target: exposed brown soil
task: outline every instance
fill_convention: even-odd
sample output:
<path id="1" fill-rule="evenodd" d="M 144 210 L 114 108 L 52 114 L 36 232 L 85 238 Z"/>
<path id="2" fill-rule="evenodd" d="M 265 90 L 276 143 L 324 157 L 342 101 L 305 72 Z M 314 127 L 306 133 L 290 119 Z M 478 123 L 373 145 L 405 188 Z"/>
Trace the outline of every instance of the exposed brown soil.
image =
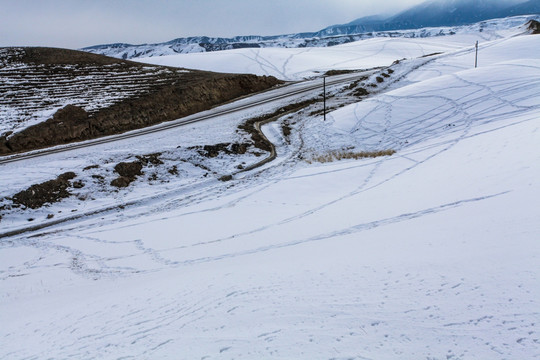
<path id="1" fill-rule="evenodd" d="M 330 76 L 346 74 L 357 72 L 359 71 L 357 70 L 330 70 L 326 72 L 325 73 L 326 76 Z"/>
<path id="2" fill-rule="evenodd" d="M 135 178 L 130 178 L 123 176 L 121 176 L 111 181 L 111 186 L 117 187 L 120 188 L 128 187 L 129 186 L 131 182 L 135 180 Z"/>
<path id="3" fill-rule="evenodd" d="M 131 162 L 122 162 L 117 164 L 114 168 L 115 172 L 119 174 L 119 177 L 111 181 L 111 185 L 117 187 L 126 187 L 137 178 L 137 176 L 142 175 L 142 170 L 143 164 L 141 160 Z"/>
<path id="4" fill-rule="evenodd" d="M 251 145 L 252 144 L 246 143 L 220 143 L 213 145 L 205 145 L 201 147 L 194 147 L 194 149 L 197 149 L 200 155 L 210 158 L 213 158 L 218 156 L 220 152 L 230 155 L 240 155 L 245 154 Z"/>
<path id="5" fill-rule="evenodd" d="M 421 58 L 423 58 L 439 55 L 443 53 L 441 52 L 436 52 L 432 53 L 421 56 Z"/>
<path id="6" fill-rule="evenodd" d="M 134 177 L 133 178 L 137 176 L 142 175 L 142 165 L 140 161 L 137 161 L 133 162 L 122 162 L 116 165 L 114 169 L 120 176 L 130 177 Z"/>
<path id="7" fill-rule="evenodd" d="M 172 167 L 168 169 L 168 173 L 172 175 L 177 175 L 179 174 L 178 169 L 176 165 L 172 166 Z"/>
<path id="8" fill-rule="evenodd" d="M 147 166 L 151 164 L 155 166 L 162 165 L 164 161 L 160 160 L 161 153 L 155 153 L 151 154 L 138 156 L 136 156 L 137 158 L 143 166 Z"/>
<path id="9" fill-rule="evenodd" d="M 84 111 L 83 106 L 69 105 L 59 111 L 49 120 L 27 128 L 10 136 L 0 136 L 0 155 L 20 152 L 120 133 L 183 117 L 201 111 L 242 96 L 267 89 L 280 83 L 276 78 L 243 74 L 226 74 L 198 71 L 181 72 L 176 70 L 155 71 L 168 68 L 146 65 L 73 50 L 41 48 L 24 48 L 22 53 L 16 53 L 9 61 L 16 62 L 37 64 L 42 78 L 46 73 L 65 79 L 72 79 L 76 74 L 81 78 L 80 74 L 92 75 L 97 66 L 114 65 L 114 72 L 111 70 L 109 82 L 126 81 L 131 73 L 136 73 L 138 77 L 132 79 L 127 87 L 131 91 L 138 86 L 145 89 L 108 107 L 91 112 Z M 40 89 L 40 80 L 29 84 L 34 76 L 19 83 L 15 82 L 14 89 L 20 84 L 36 90 Z M 103 91 L 103 97 L 108 96 L 107 91 Z M 14 72 L 11 76 L 15 77 L 20 74 Z M 85 76 L 91 80 L 93 76 Z"/>
<path id="10" fill-rule="evenodd" d="M 292 130 L 289 123 L 285 122 L 282 125 L 282 132 L 284 136 L 287 140 L 290 135 Z"/>
<path id="11" fill-rule="evenodd" d="M 272 151 L 272 145 L 262 134 L 257 128 L 256 124 L 264 123 L 284 114 L 293 111 L 297 111 L 319 101 L 316 99 L 310 99 L 302 102 L 290 104 L 279 109 L 273 113 L 267 114 L 256 118 L 250 119 L 244 123 L 239 126 L 239 129 L 244 131 L 248 133 L 251 137 L 255 147 L 268 152 Z"/>
<path id="12" fill-rule="evenodd" d="M 365 88 L 359 87 L 353 93 L 353 95 L 357 97 L 361 97 L 369 95 L 369 93 Z"/>
<path id="13" fill-rule="evenodd" d="M 36 209 L 41 207 L 46 204 L 52 204 L 70 196 L 72 194 L 67 190 L 73 185 L 68 181 L 77 176 L 72 172 L 68 172 L 59 176 L 55 179 L 38 184 L 33 185 L 27 189 L 15 194 L 12 199 L 13 203 L 22 205 L 28 208 Z"/>

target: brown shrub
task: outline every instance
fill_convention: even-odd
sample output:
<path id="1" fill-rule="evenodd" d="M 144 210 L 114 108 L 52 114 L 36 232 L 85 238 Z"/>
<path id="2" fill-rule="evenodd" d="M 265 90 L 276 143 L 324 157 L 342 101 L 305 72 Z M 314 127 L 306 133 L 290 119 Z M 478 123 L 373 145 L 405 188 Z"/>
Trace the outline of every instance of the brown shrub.
<path id="1" fill-rule="evenodd" d="M 325 163 L 342 160 L 343 159 L 355 159 L 355 160 L 363 158 L 372 158 L 384 156 L 390 156 L 395 154 L 396 150 L 381 150 L 377 151 L 368 152 L 364 151 L 360 152 L 340 151 L 333 151 L 329 153 L 315 156 L 307 160 L 308 163 L 314 162 Z"/>

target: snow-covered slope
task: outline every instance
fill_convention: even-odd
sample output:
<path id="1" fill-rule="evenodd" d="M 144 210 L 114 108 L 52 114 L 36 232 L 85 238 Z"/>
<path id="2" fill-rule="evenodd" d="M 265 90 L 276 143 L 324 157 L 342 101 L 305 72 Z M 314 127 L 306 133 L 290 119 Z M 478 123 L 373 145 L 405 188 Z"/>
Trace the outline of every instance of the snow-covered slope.
<path id="1" fill-rule="evenodd" d="M 261 75 L 272 75 L 284 80 L 297 80 L 318 75 L 329 70 L 364 69 L 379 66 L 387 66 L 399 59 L 417 57 L 443 51 L 451 51 L 460 49 L 468 43 L 473 43 L 477 37 L 467 35 L 453 38 L 454 41 L 441 42 L 435 39 L 378 38 L 327 48 L 288 49 L 278 48 L 256 49 L 242 49 L 211 53 L 175 55 L 136 59 L 141 62 L 162 65 L 201 69 L 234 73 L 251 73 Z"/>
<path id="2" fill-rule="evenodd" d="M 450 29 L 424 29 L 428 32 L 436 33 L 441 31 L 450 35 L 442 37 L 399 37 L 373 38 L 328 48 L 304 48 L 294 49 L 276 48 L 227 50 L 222 52 L 187 54 L 140 58 L 135 60 L 145 63 L 233 73 L 251 73 L 259 75 L 271 75 L 284 80 L 297 80 L 314 76 L 328 70 L 359 69 L 390 65 L 396 60 L 407 58 L 414 58 L 437 53 L 444 53 L 456 51 L 472 47 L 477 40 L 482 44 L 480 56 L 481 61 L 489 58 L 483 51 L 484 43 L 489 44 L 496 40 L 503 40 L 516 35 L 522 34 L 526 31 L 524 27 L 526 18 L 520 18 L 520 22 L 509 21 L 504 24 L 514 26 L 502 27 L 500 22 L 494 21 L 490 23 L 480 24 L 463 29 L 460 33 L 455 33 Z M 465 52 L 469 63 L 474 63 L 474 58 L 470 59 L 470 52 Z M 534 48 L 529 50 L 535 52 Z"/>
<path id="3" fill-rule="evenodd" d="M 540 3 L 536 0 L 450 0 L 427 0 L 402 12 L 392 16 L 374 16 L 357 19 L 347 24 L 331 26 L 319 32 L 319 35 L 353 34 L 376 31 L 412 29 L 433 26 L 456 26 L 470 24 L 490 19 L 529 14 L 540 14 Z"/>
<path id="4" fill-rule="evenodd" d="M 457 49 L 456 42 L 443 45 L 450 53 L 400 62 L 394 70 L 407 75 L 388 90 L 330 113 L 325 123 L 320 115 L 297 114 L 262 128 L 277 146 L 278 158 L 266 167 L 240 176 L 228 183 L 197 180 L 134 206 L 60 225 L 33 237 L 22 235 L 0 239 L 0 358 L 159 358 L 184 359 L 534 359 L 540 357 L 540 278 L 539 273 L 540 235 L 540 121 L 540 36 L 526 35 L 483 44 L 478 70 L 471 66 L 472 47 Z M 55 169 L 85 161 L 89 156 L 114 157 L 132 151 L 160 151 L 164 144 L 192 143 L 211 135 L 213 140 L 235 136 L 231 120 L 196 124 L 184 130 L 91 150 L 53 155 L 43 167 L 54 173 Z M 332 152 L 355 152 L 394 149 L 394 156 L 318 164 L 317 157 Z M 384 61 L 396 55 L 388 42 L 364 43 Z M 401 43 L 411 54 L 426 46 L 424 41 Z M 22 174 L 36 165 L 35 161 L 16 166 Z M 293 129 L 287 138 L 282 131 L 283 120 Z M 329 63 L 338 63 L 337 55 L 328 48 Z M 17 176 L 14 165 L 5 165 L 2 170 Z M 161 191 L 146 187 L 148 193 Z"/>
<path id="5" fill-rule="evenodd" d="M 28 60 L 28 48 L 0 48 L 0 130 L 0 135 L 16 132 L 49 119 L 60 109 L 68 105 L 76 105 L 91 114 L 130 98 L 140 97 L 148 93 L 158 84 L 170 83 L 187 71 L 134 65 L 112 59 L 89 58 L 82 63 L 76 63 L 82 59 L 73 59 L 77 52 L 64 52 L 58 48 L 57 63 L 50 63 Z M 55 49 L 43 49 L 53 53 Z"/>
<path id="6" fill-rule="evenodd" d="M 496 31 L 506 30 L 524 23 L 531 19 L 540 19 L 540 14 L 489 20 L 470 25 L 464 25 L 449 27 L 432 27 L 420 26 L 420 29 L 408 30 L 367 30 L 358 25 L 330 27 L 319 32 L 292 34 L 273 36 L 239 36 L 232 38 L 214 38 L 203 36 L 199 37 L 179 38 L 163 43 L 134 45 L 121 43 L 91 46 L 83 49 L 85 51 L 119 58 L 128 59 L 192 53 L 196 53 L 249 48 L 296 48 L 329 47 L 366 39 L 392 37 L 414 38 L 446 36 L 456 34 L 467 34 L 478 31 L 485 31 L 484 35 L 489 37 L 497 36 Z"/>

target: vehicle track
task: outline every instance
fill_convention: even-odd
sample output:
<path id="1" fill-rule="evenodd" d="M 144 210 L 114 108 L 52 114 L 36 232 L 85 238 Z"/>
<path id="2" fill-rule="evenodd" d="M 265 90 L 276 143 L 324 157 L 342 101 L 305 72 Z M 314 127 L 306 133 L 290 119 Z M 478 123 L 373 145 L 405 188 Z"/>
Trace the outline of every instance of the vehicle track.
<path id="1" fill-rule="evenodd" d="M 35 151 L 2 157 L 0 157 L 0 165 L 23 160 L 33 158 L 99 145 L 160 132 L 225 115 L 271 103 L 280 100 L 310 92 L 322 88 L 319 80 L 307 80 L 308 85 L 302 88 L 282 93 L 282 90 L 299 82 L 292 83 L 283 87 L 265 92 L 268 96 L 260 100 L 237 106 L 230 109 L 220 110 L 215 111 L 209 114 L 200 115 L 195 115 L 154 126 L 121 134 L 64 146 Z M 372 72 L 373 71 L 364 71 L 362 72 L 328 77 L 327 82 L 327 86 L 337 85 L 343 83 L 349 82 Z M 273 92 L 279 92 L 275 96 L 271 96 Z"/>

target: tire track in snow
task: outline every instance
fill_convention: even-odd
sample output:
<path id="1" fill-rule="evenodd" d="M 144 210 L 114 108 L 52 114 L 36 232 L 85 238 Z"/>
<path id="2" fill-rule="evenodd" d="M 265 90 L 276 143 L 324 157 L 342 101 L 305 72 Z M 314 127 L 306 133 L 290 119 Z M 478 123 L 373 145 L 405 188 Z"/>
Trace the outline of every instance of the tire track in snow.
<path id="1" fill-rule="evenodd" d="M 212 257 L 205 257 L 183 261 L 179 262 L 179 266 L 189 265 L 217 261 L 225 259 L 254 254 L 303 244 L 312 242 L 321 241 L 342 236 L 350 235 L 380 227 L 394 224 L 450 210 L 457 207 L 468 204 L 486 200 L 510 193 L 510 191 L 506 191 L 500 193 L 494 194 L 452 202 L 410 213 L 406 213 L 396 216 L 366 223 L 357 224 L 348 228 L 299 240 L 295 240 L 279 244 L 270 245 L 242 251 L 224 254 Z"/>

